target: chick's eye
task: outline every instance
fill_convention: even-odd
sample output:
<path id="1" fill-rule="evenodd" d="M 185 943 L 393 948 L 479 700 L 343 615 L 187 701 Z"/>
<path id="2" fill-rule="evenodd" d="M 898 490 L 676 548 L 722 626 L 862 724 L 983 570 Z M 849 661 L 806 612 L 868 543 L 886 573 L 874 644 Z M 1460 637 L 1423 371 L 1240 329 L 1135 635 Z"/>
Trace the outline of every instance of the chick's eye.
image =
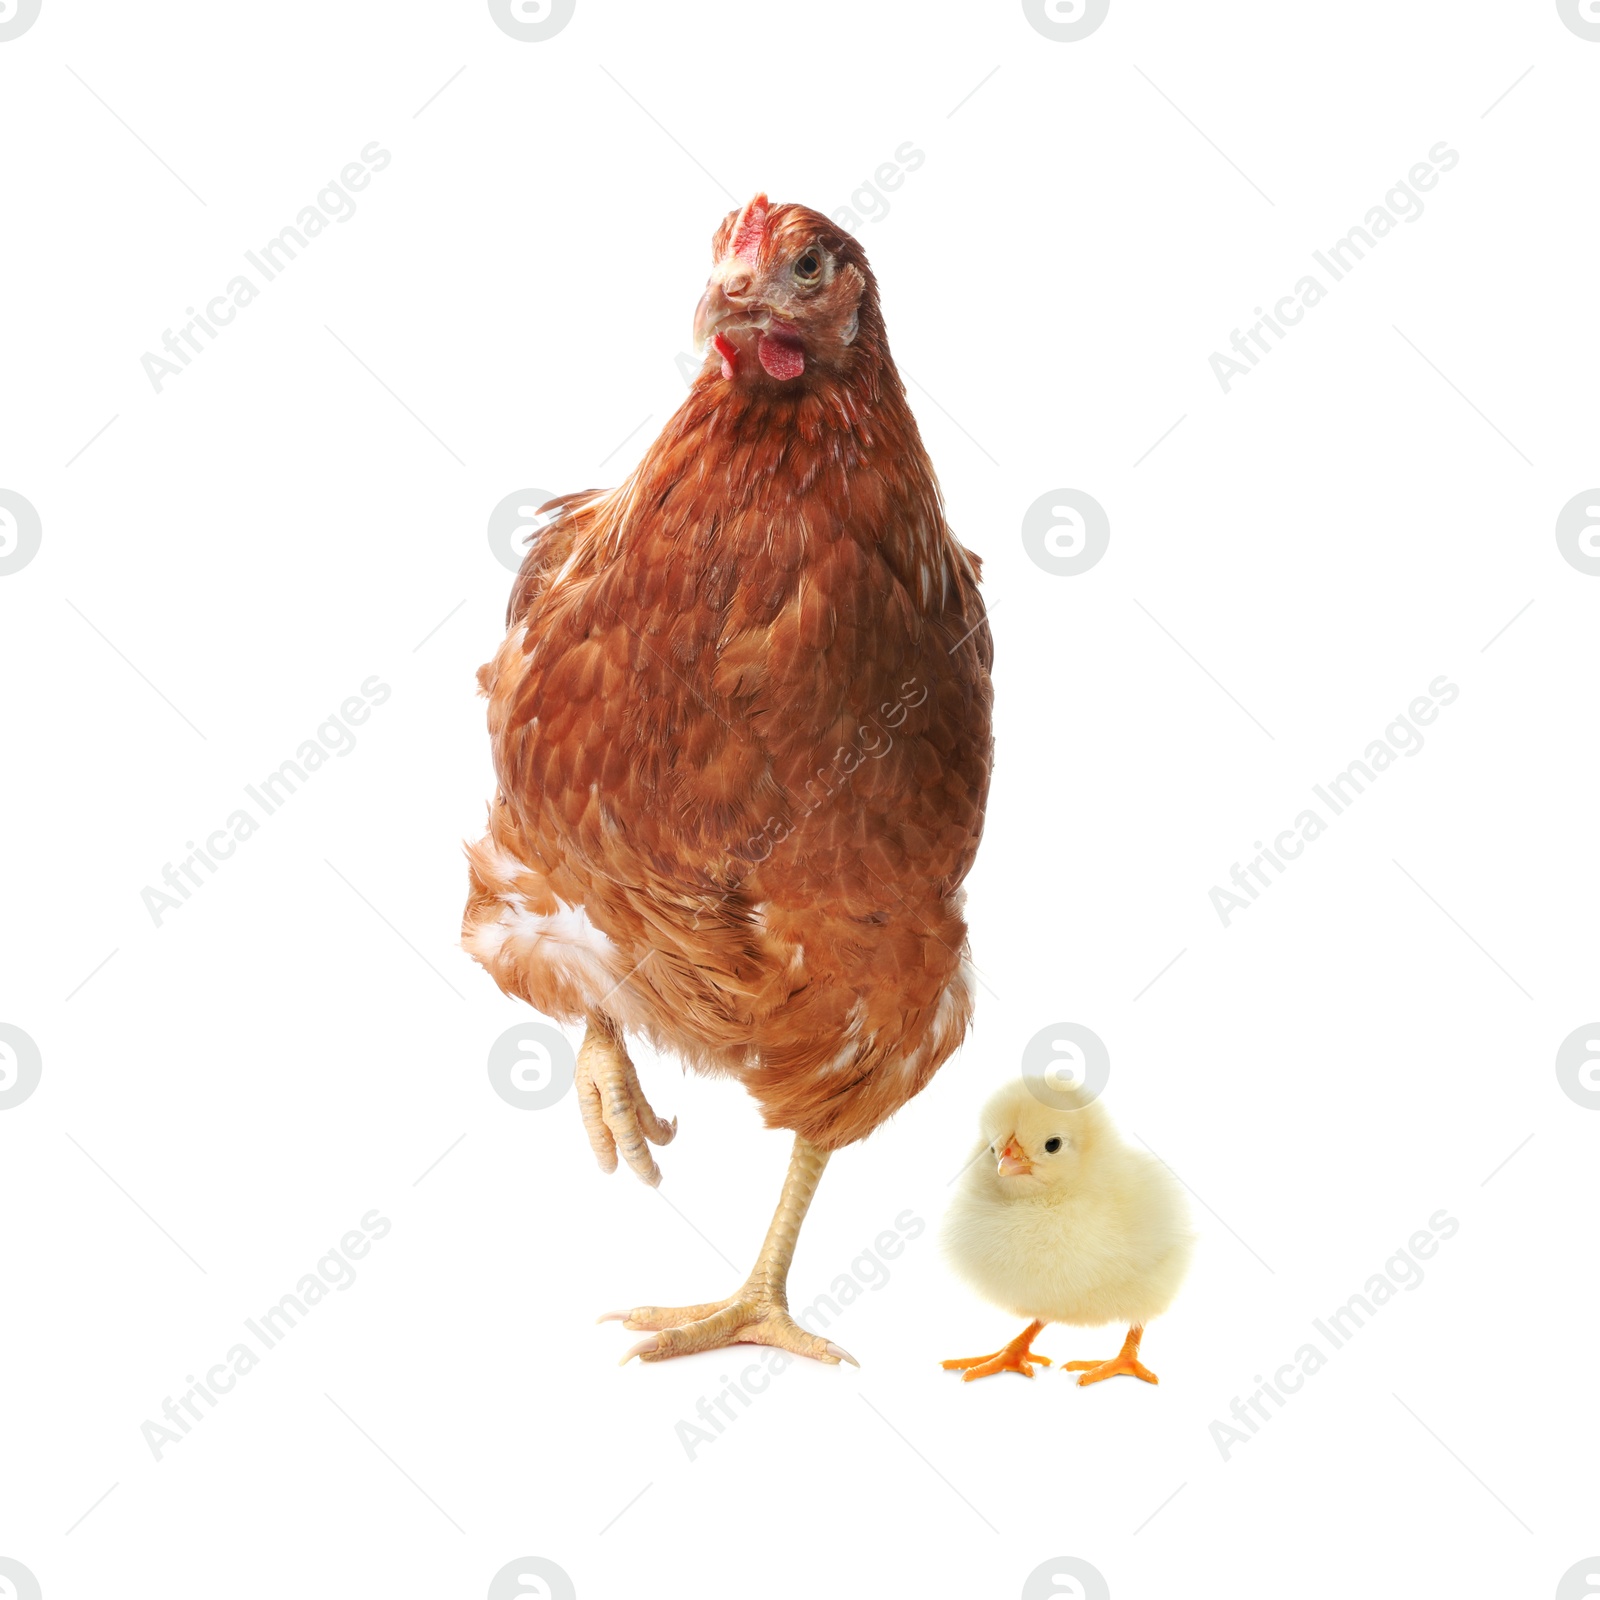
<path id="1" fill-rule="evenodd" d="M 794 267 L 794 276 L 803 283 L 811 283 L 817 281 L 821 274 L 821 262 L 814 251 L 808 251 L 799 258 Z"/>
<path id="2" fill-rule="evenodd" d="M 1061 1149 L 1062 1141 L 1060 1137 L 1052 1137 L 1045 1142 L 1044 1148 L 1046 1152 L 1052 1154 L 1056 1153 Z"/>

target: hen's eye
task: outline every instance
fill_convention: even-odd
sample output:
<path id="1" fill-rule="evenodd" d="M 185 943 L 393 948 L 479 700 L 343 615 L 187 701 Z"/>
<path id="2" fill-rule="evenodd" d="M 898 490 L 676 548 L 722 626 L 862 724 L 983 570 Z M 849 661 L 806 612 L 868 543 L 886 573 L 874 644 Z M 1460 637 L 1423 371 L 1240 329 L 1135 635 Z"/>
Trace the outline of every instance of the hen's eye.
<path id="1" fill-rule="evenodd" d="M 794 264 L 794 276 L 803 283 L 814 283 L 821 277 L 821 263 L 815 252 L 809 250 Z"/>
<path id="2" fill-rule="evenodd" d="M 1046 1141 L 1044 1148 L 1046 1152 L 1052 1154 L 1056 1153 L 1061 1149 L 1062 1141 L 1060 1137 L 1052 1137 Z"/>

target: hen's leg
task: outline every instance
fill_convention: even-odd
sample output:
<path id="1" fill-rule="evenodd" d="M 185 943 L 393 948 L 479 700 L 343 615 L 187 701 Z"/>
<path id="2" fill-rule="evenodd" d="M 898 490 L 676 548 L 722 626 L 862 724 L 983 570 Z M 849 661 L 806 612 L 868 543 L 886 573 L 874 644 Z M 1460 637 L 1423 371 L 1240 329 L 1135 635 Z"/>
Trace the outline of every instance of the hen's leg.
<path id="1" fill-rule="evenodd" d="M 619 1146 L 624 1160 L 643 1181 L 655 1187 L 662 1177 L 646 1141 L 665 1146 L 676 1134 L 677 1122 L 664 1123 L 649 1105 L 620 1035 L 606 1018 L 592 1016 L 576 1062 L 576 1083 L 579 1103 L 588 1136 L 602 1171 L 615 1171 Z"/>
<path id="2" fill-rule="evenodd" d="M 1031 1342 L 1040 1332 L 1045 1324 L 1036 1320 L 998 1352 L 987 1356 L 947 1360 L 941 1363 L 945 1370 L 962 1370 L 964 1382 L 1006 1371 L 1015 1371 L 1030 1377 L 1034 1376 L 1031 1363 L 1050 1365 L 1049 1359 L 1030 1350 Z"/>
<path id="3" fill-rule="evenodd" d="M 623 1363 L 636 1355 L 648 1362 L 741 1342 L 774 1346 L 827 1363 L 857 1362 L 839 1346 L 804 1330 L 789 1316 L 786 1281 L 798 1235 L 829 1154 L 797 1136 L 779 1204 L 752 1273 L 738 1293 L 725 1301 L 675 1308 L 640 1306 L 630 1311 L 609 1313 L 598 1320 L 619 1320 L 632 1330 L 655 1330 L 624 1354 Z"/>
<path id="4" fill-rule="evenodd" d="M 1155 1385 L 1160 1379 L 1137 1359 L 1143 1330 L 1141 1326 L 1135 1324 L 1129 1331 L 1118 1355 L 1105 1362 L 1077 1361 L 1064 1364 L 1062 1370 L 1068 1372 L 1077 1371 L 1083 1374 L 1078 1380 L 1080 1387 L 1119 1375 L 1131 1375 Z"/>

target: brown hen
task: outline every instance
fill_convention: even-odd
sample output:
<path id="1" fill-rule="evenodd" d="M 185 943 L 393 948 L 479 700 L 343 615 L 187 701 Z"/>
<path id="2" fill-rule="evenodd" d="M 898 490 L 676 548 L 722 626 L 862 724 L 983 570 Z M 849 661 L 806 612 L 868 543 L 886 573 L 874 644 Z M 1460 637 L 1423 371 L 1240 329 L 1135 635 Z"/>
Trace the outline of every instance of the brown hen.
<path id="1" fill-rule="evenodd" d="M 795 1241 L 829 1152 L 867 1136 L 925 1085 L 963 1038 L 973 1008 L 961 890 L 980 840 L 991 762 L 990 636 L 978 590 L 978 560 L 955 539 L 886 339 L 875 282 L 859 243 L 816 211 L 757 198 L 722 221 L 694 332 L 712 347 L 690 394 L 623 485 L 551 501 L 512 591 L 506 641 L 481 673 L 499 785 L 486 836 L 472 847 L 463 944 L 506 991 L 562 1022 L 587 1021 L 576 1081 L 585 1124 L 603 1170 L 623 1159 L 649 1184 L 661 1178 L 647 1143 L 666 1144 L 675 1133 L 648 1105 L 623 1042 L 633 1030 L 697 1070 L 734 1077 L 796 1142 L 781 1201 L 751 1278 L 727 1301 L 612 1314 L 652 1335 L 629 1352 L 651 1360 L 738 1341 L 771 1344 L 831 1362 L 850 1357 L 789 1318 L 785 1285 Z"/>

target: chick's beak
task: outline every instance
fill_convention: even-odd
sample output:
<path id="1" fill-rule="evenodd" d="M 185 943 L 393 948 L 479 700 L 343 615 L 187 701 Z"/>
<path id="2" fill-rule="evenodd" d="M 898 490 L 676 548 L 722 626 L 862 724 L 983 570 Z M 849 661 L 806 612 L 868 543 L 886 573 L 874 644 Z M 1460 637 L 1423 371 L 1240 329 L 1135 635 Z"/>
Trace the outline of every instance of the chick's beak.
<path id="1" fill-rule="evenodd" d="M 1007 1141 L 1000 1153 L 998 1164 L 998 1174 L 1003 1177 L 1029 1175 L 1034 1167 L 1013 1135 Z"/>

